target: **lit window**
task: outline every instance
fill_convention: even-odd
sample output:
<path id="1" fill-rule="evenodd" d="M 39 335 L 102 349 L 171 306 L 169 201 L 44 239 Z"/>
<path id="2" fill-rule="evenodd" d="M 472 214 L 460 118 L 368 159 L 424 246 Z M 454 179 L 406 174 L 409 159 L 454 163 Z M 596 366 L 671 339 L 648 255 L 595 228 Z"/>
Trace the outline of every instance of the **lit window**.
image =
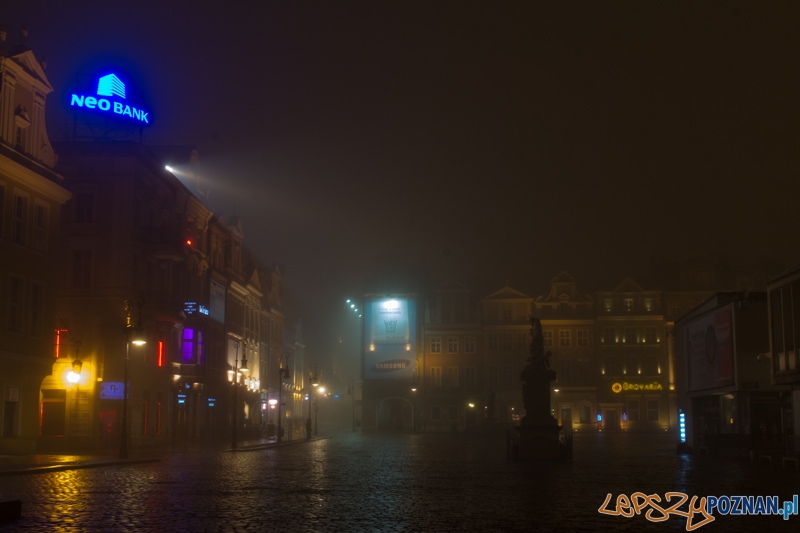
<path id="1" fill-rule="evenodd" d="M 491 350 L 497 350 L 498 348 L 498 338 L 497 334 L 489 334 L 488 337 L 488 349 Z"/>
<path id="2" fill-rule="evenodd" d="M 475 337 L 466 337 L 465 342 L 465 351 L 468 353 L 475 353 L 476 349 L 476 341 Z"/>
<path id="3" fill-rule="evenodd" d="M 577 346 L 589 346 L 589 334 L 588 330 L 578 330 L 576 334 L 577 334 Z"/>
<path id="4" fill-rule="evenodd" d="M 559 346 L 565 346 L 567 347 L 571 345 L 570 331 L 568 330 L 559 330 Z"/>
<path id="5" fill-rule="evenodd" d="M 503 333 L 502 337 L 503 339 L 503 349 L 506 350 L 511 350 L 513 347 L 513 334 L 511 333 Z"/>
<path id="6" fill-rule="evenodd" d="M 459 348 L 458 345 L 458 337 L 448 337 L 448 352 L 451 353 L 458 353 Z"/>
<path id="7" fill-rule="evenodd" d="M 441 387 L 442 383 L 442 368 L 438 366 L 434 366 L 436 367 L 431 367 L 431 382 L 432 386 Z"/>
<path id="8" fill-rule="evenodd" d="M 430 349 L 431 353 L 441 353 L 441 338 L 439 337 L 432 337 L 430 343 Z"/>

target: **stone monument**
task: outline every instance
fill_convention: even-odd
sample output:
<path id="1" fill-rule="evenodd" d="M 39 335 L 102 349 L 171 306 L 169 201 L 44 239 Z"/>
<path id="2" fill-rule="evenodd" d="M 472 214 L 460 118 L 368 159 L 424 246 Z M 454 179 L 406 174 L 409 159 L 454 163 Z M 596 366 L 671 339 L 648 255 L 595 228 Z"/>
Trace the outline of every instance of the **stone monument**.
<path id="1" fill-rule="evenodd" d="M 526 413 L 516 428 L 519 433 L 519 460 L 559 460 L 560 456 L 559 434 L 560 428 L 557 421 L 551 414 L 550 391 L 550 383 L 556 379 L 556 372 L 550 368 L 550 352 L 544 353 L 541 323 L 539 319 L 531 317 L 531 335 L 530 356 L 520 375 L 523 386 L 523 401 Z"/>

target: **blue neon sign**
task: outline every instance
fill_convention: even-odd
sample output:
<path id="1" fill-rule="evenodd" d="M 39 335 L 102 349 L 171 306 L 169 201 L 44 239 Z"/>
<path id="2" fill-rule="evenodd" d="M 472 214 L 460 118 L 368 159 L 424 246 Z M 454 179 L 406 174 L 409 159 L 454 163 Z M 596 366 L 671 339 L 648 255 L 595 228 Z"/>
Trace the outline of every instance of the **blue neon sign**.
<path id="1" fill-rule="evenodd" d="M 126 101 L 126 86 L 115 74 L 109 74 L 98 78 L 97 96 L 72 93 L 70 102 L 71 106 L 111 113 L 147 124 L 149 124 L 149 112 L 130 105 Z"/>

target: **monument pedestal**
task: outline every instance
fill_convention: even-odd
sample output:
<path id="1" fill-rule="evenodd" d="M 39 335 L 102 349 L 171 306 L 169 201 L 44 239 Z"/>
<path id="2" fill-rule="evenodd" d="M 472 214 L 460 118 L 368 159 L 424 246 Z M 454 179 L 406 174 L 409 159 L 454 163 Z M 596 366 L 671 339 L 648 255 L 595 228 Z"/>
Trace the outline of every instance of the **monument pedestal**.
<path id="1" fill-rule="evenodd" d="M 551 418 L 552 423 L 540 423 L 522 424 L 516 428 L 519 433 L 519 460 L 524 461 L 534 461 L 538 460 L 557 461 L 561 458 L 559 439 L 559 435 L 561 427 L 557 424 L 556 420 Z"/>

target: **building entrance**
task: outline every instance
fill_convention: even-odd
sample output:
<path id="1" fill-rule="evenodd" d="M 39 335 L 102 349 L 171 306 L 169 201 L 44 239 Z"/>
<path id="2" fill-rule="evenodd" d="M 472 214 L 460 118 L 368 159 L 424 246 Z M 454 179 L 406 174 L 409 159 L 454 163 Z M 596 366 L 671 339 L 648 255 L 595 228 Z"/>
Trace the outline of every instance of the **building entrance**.
<path id="1" fill-rule="evenodd" d="M 378 429 L 405 431 L 413 431 L 414 427 L 414 416 L 413 407 L 408 400 L 401 398 L 388 398 L 380 401 L 377 406 L 376 413 L 376 425 Z"/>

